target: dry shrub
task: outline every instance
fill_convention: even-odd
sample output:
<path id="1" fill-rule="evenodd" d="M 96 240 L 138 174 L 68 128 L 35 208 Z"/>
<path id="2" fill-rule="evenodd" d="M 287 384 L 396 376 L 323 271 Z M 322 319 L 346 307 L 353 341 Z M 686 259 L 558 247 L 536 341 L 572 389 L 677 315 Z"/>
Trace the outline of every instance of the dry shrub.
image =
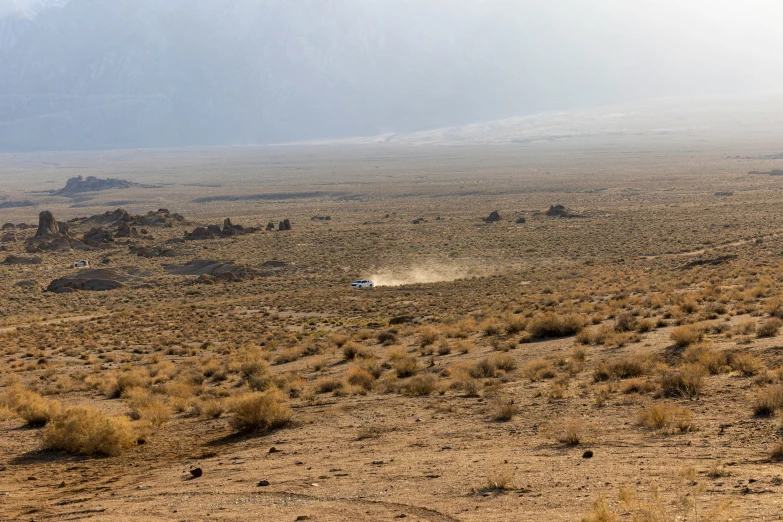
<path id="1" fill-rule="evenodd" d="M 587 428 L 584 422 L 580 420 L 568 420 L 556 429 L 555 436 L 556 440 L 562 444 L 573 446 L 581 444 L 585 438 Z"/>
<path id="2" fill-rule="evenodd" d="M 335 345 L 340 348 L 347 343 L 349 339 L 350 339 L 348 335 L 344 334 L 335 333 L 329 336 L 329 340 Z"/>
<path id="3" fill-rule="evenodd" d="M 641 409 L 638 416 L 638 423 L 643 426 L 657 433 L 687 432 L 695 430 L 691 412 L 670 402 L 651 402 Z"/>
<path id="4" fill-rule="evenodd" d="M 513 471 L 509 469 L 495 468 L 487 474 L 485 486 L 480 490 L 485 492 L 496 491 L 504 491 L 512 488 L 513 475 Z"/>
<path id="5" fill-rule="evenodd" d="M 589 514 L 582 518 L 582 522 L 620 522 L 621 520 L 620 516 L 609 508 L 608 503 L 604 497 L 599 497 L 593 504 L 591 511 Z M 655 522 L 651 520 L 650 522 Z"/>
<path id="6" fill-rule="evenodd" d="M 556 375 L 556 371 L 551 361 L 543 359 L 538 359 L 527 362 L 520 370 L 523 375 L 531 381 L 539 381 L 545 379 L 553 379 Z"/>
<path id="7" fill-rule="evenodd" d="M 343 355 L 346 360 L 353 360 L 357 358 L 362 358 L 367 357 L 367 352 L 366 348 L 362 345 L 358 343 L 352 342 L 347 342 L 342 348 Z"/>
<path id="8" fill-rule="evenodd" d="M 369 390 L 372 386 L 376 378 L 371 372 L 364 368 L 355 366 L 348 370 L 346 377 L 346 381 L 351 385 L 355 386 L 359 386 L 365 389 Z"/>
<path id="9" fill-rule="evenodd" d="M 701 341 L 703 337 L 703 333 L 692 326 L 688 325 L 675 328 L 670 335 L 672 341 L 679 347 L 683 348 L 695 343 Z"/>
<path id="10" fill-rule="evenodd" d="M 763 321 L 758 327 L 756 333 L 757 337 L 761 338 L 768 337 L 774 337 L 778 335 L 780 329 L 783 325 L 783 321 L 777 317 L 773 317 Z"/>
<path id="11" fill-rule="evenodd" d="M 398 339 L 396 332 L 389 330 L 379 332 L 376 336 L 377 341 L 387 346 L 397 343 Z"/>
<path id="12" fill-rule="evenodd" d="M 654 383 L 641 379 L 635 378 L 623 382 L 620 386 L 620 391 L 625 394 L 640 393 L 648 393 L 654 391 L 656 387 Z"/>
<path id="13" fill-rule="evenodd" d="M 682 365 L 679 369 L 664 371 L 660 378 L 661 395 L 668 397 L 698 397 L 703 387 L 706 372 L 702 366 L 698 364 L 691 363 Z"/>
<path id="14" fill-rule="evenodd" d="M 648 318 L 644 318 L 646 319 L 641 319 L 637 321 L 636 326 L 636 331 L 639 333 L 645 333 L 653 330 L 656 326 L 656 321 Z"/>
<path id="15" fill-rule="evenodd" d="M 405 356 L 392 361 L 392 366 L 399 378 L 406 378 L 415 375 L 419 369 L 417 359 L 411 356 Z"/>
<path id="16" fill-rule="evenodd" d="M 122 396 L 129 390 L 133 388 L 148 388 L 151 384 L 151 380 L 148 373 L 137 370 L 131 370 L 112 374 L 104 384 L 104 393 L 110 398 L 118 398 Z"/>
<path id="17" fill-rule="evenodd" d="M 0 406 L 26 421 L 28 425 L 33 427 L 42 426 L 46 424 L 60 412 L 60 406 L 59 402 L 41 397 L 39 394 L 28 390 L 20 385 L 13 385 L 0 398 Z"/>
<path id="18" fill-rule="evenodd" d="M 268 353 L 263 351 L 257 347 L 249 347 L 240 351 L 237 355 L 238 370 L 240 374 L 244 379 L 249 381 L 254 377 L 267 374 L 269 370 L 269 365 L 267 361 Z"/>
<path id="19" fill-rule="evenodd" d="M 774 415 L 777 410 L 783 406 L 783 385 L 776 385 L 774 386 L 770 386 L 759 391 L 756 402 L 754 405 L 754 415 L 761 417 L 768 417 Z"/>
<path id="20" fill-rule="evenodd" d="M 292 416 L 292 412 L 283 393 L 275 389 L 262 392 L 257 392 L 243 395 L 236 398 L 231 406 L 231 410 L 233 414 L 230 423 L 235 430 L 243 432 L 272 429 L 284 427 L 290 423 Z"/>
<path id="21" fill-rule="evenodd" d="M 489 412 L 491 419 L 498 422 L 505 422 L 511 420 L 516 413 L 518 413 L 519 409 L 512 398 L 502 397 L 497 397 L 490 403 Z"/>
<path id="22" fill-rule="evenodd" d="M 293 362 L 299 359 L 303 356 L 303 349 L 300 347 L 294 347 L 282 350 L 276 353 L 274 357 L 274 364 L 284 364 L 288 363 Z"/>
<path id="23" fill-rule="evenodd" d="M 529 321 L 526 328 L 529 334 L 535 339 L 563 337 L 576 334 L 581 331 L 588 322 L 584 316 L 578 314 L 558 315 L 552 312 L 546 312 L 548 313 L 538 314 Z"/>
<path id="24" fill-rule="evenodd" d="M 154 426 L 160 426 L 170 419 L 172 412 L 171 407 L 164 402 L 160 397 L 156 397 L 146 390 L 138 388 L 130 389 L 126 394 L 127 401 L 131 411 L 130 417 L 135 420 L 140 420 L 148 423 Z"/>
<path id="25" fill-rule="evenodd" d="M 703 366 L 706 371 L 711 375 L 715 375 L 729 371 L 728 360 L 727 356 L 724 352 L 711 350 L 708 346 L 698 344 L 689 346 L 683 353 L 683 360 L 690 363 L 697 363 Z"/>
<path id="26" fill-rule="evenodd" d="M 484 332 L 485 335 L 490 336 L 494 336 L 502 334 L 505 329 L 504 325 L 499 319 L 495 318 L 488 318 L 482 322 L 480 326 L 480 330 Z"/>
<path id="27" fill-rule="evenodd" d="M 43 434 L 43 448 L 49 450 L 63 451 L 73 454 L 115 456 L 136 445 L 138 437 L 133 427 L 128 419 L 124 417 L 110 417 L 93 408 L 83 407 L 69 409 L 55 417 L 45 428 Z"/>
<path id="28" fill-rule="evenodd" d="M 215 419 L 220 417 L 224 413 L 225 409 L 224 403 L 220 399 L 209 398 L 207 399 L 200 399 L 193 402 L 193 411 L 196 416 L 208 419 Z"/>
<path id="29" fill-rule="evenodd" d="M 773 449 L 770 455 L 770 460 L 774 462 L 783 462 L 783 443 L 778 443 Z"/>
<path id="30" fill-rule="evenodd" d="M 436 350 L 438 355 L 443 356 L 447 355 L 451 353 L 452 349 L 451 345 L 449 341 L 444 339 L 439 342 Z"/>
<path id="31" fill-rule="evenodd" d="M 516 334 L 525 330 L 526 329 L 527 321 L 525 317 L 521 315 L 517 314 L 506 314 L 502 317 L 505 324 L 505 330 L 507 334 L 512 335 Z"/>
<path id="32" fill-rule="evenodd" d="M 431 345 L 439 338 L 440 332 L 435 328 L 428 325 L 420 327 L 417 331 L 418 341 L 420 346 L 423 347 Z"/>
<path id="33" fill-rule="evenodd" d="M 371 426 L 364 426 L 359 429 L 356 440 L 360 441 L 362 440 L 379 438 L 385 431 L 383 428 L 376 426 L 369 425 Z"/>
<path id="34" fill-rule="evenodd" d="M 732 370 L 739 372 L 744 376 L 752 376 L 758 374 L 764 367 L 763 362 L 757 357 L 748 353 L 740 353 L 738 354 L 734 353 L 729 358 L 729 364 Z"/>
<path id="35" fill-rule="evenodd" d="M 615 319 L 615 331 L 620 332 L 630 332 L 636 329 L 637 325 L 637 319 L 631 313 L 627 312 L 621 312 Z"/>
<path id="36" fill-rule="evenodd" d="M 455 390 L 463 391 L 467 397 L 474 397 L 478 395 L 482 387 L 482 382 L 474 377 L 470 374 L 470 368 L 462 367 L 458 367 L 449 370 L 451 380 L 450 387 Z"/>
<path id="37" fill-rule="evenodd" d="M 315 388 L 318 393 L 326 393 L 333 392 L 343 387 L 343 383 L 340 379 L 333 377 L 325 377 L 318 380 L 315 384 Z"/>
<path id="38" fill-rule="evenodd" d="M 497 370 L 501 370 L 507 372 L 513 371 L 517 367 L 516 363 L 512 357 L 506 354 L 498 354 L 491 357 L 489 361 L 492 367 Z"/>
<path id="39" fill-rule="evenodd" d="M 423 374 L 421 375 L 417 375 L 412 377 L 403 385 L 402 390 L 406 395 L 421 396 L 430 395 L 435 389 L 435 385 L 437 380 L 435 376 L 430 374 Z"/>

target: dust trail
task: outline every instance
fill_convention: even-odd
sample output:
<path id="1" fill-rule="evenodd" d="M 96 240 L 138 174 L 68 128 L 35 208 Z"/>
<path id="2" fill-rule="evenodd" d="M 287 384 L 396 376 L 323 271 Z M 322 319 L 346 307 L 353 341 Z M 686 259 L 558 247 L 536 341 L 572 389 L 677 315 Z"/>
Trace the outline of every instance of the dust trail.
<path id="1" fill-rule="evenodd" d="M 447 282 L 479 274 L 471 273 L 475 271 L 465 267 L 455 266 L 435 265 L 437 266 L 421 266 L 409 268 L 387 268 L 376 271 L 366 278 L 374 282 L 376 286 L 396 286 L 421 283 Z"/>

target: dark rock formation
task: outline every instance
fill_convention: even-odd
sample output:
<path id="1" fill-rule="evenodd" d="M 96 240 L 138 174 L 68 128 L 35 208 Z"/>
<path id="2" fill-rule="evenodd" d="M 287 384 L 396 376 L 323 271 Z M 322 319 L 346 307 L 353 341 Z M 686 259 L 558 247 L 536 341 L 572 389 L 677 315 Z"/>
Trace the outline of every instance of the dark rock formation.
<path id="1" fill-rule="evenodd" d="M 18 237 L 15 232 L 8 232 L 1 237 L 3 238 L 0 238 L 0 242 L 4 243 L 9 242 L 13 242 L 17 241 Z"/>
<path id="2" fill-rule="evenodd" d="M 47 287 L 47 291 L 58 293 L 62 293 L 78 291 L 82 290 L 87 291 L 103 291 L 110 290 L 122 287 L 129 280 L 129 276 L 116 269 L 110 268 L 101 268 L 99 269 L 90 269 L 80 270 L 77 274 L 53 280 Z"/>
<path id="3" fill-rule="evenodd" d="M 484 218 L 484 222 L 488 223 L 497 222 L 501 219 L 498 211 L 492 211 L 489 215 L 488 217 Z"/>
<path id="4" fill-rule="evenodd" d="M 275 225 L 274 223 L 270 221 L 267 225 L 266 228 L 267 231 L 272 231 L 275 229 Z"/>
<path id="5" fill-rule="evenodd" d="M 39 214 L 39 223 L 37 231 L 34 237 L 37 239 L 46 239 L 68 233 L 68 229 L 67 225 L 57 222 L 53 215 L 50 211 L 44 211 Z"/>
<path id="6" fill-rule="evenodd" d="M 16 225 L 12 223 L 4 223 L 0 229 L 1 230 L 5 231 L 6 230 L 12 230 L 16 228 Z"/>
<path id="7" fill-rule="evenodd" d="M 330 221 L 332 217 L 328 216 L 314 216 L 310 218 L 313 221 Z"/>
<path id="8" fill-rule="evenodd" d="M 172 249 L 160 246 L 153 247 L 143 246 L 139 247 L 133 246 L 129 246 L 130 253 L 138 256 L 147 258 L 164 257 L 171 257 L 175 256 L 175 252 Z"/>
<path id="9" fill-rule="evenodd" d="M 522 224 L 526 223 L 526 218 L 524 217 L 520 217 L 516 219 L 516 224 Z"/>
<path id="10" fill-rule="evenodd" d="M 213 231 L 203 227 L 197 227 L 190 233 L 186 232 L 184 236 L 184 240 L 201 240 L 214 239 L 215 235 Z"/>
<path id="11" fill-rule="evenodd" d="M 94 176 L 89 176 L 83 179 L 81 175 L 73 178 L 68 179 L 64 187 L 58 191 L 54 192 L 54 195 L 63 196 L 72 196 L 76 194 L 88 192 L 94 192 L 112 189 L 123 189 L 133 187 L 142 187 L 142 185 L 119 179 L 100 179 Z"/>
<path id="12" fill-rule="evenodd" d="M 23 257 L 12 255 L 6 258 L 3 262 L 2 265 L 37 265 L 42 263 L 41 258 L 35 257 Z"/>
<path id="13" fill-rule="evenodd" d="M 291 230 L 291 225 L 290 220 L 287 218 L 280 222 L 278 226 L 278 230 L 283 231 L 287 231 Z"/>
<path id="14" fill-rule="evenodd" d="M 94 227 L 88 232 L 84 235 L 83 240 L 85 244 L 93 246 L 93 245 L 106 244 L 114 241 L 114 237 L 112 233 L 108 230 L 102 227 Z"/>
<path id="15" fill-rule="evenodd" d="M 546 213 L 547 216 L 554 217 L 561 217 L 570 218 L 583 217 L 575 212 L 569 209 L 562 205 L 552 205 Z"/>

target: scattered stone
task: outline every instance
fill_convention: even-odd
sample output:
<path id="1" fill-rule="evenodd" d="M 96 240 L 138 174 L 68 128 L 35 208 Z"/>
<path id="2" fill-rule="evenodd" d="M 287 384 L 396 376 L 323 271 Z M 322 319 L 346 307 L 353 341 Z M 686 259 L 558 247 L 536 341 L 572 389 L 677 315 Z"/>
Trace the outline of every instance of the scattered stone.
<path id="1" fill-rule="evenodd" d="M 492 211 L 489 215 L 488 217 L 484 218 L 484 222 L 487 223 L 497 222 L 501 220 L 500 216 L 498 211 Z"/>
<path id="2" fill-rule="evenodd" d="M 58 489 L 61 489 L 65 487 L 66 485 L 65 481 L 63 481 L 59 484 L 57 485 Z"/>
<path id="3" fill-rule="evenodd" d="M 22 288 L 31 288 L 37 286 L 37 282 L 30 280 L 22 280 L 17 282 L 14 286 Z"/>
<path id="4" fill-rule="evenodd" d="M 265 487 L 270 485 L 270 482 L 267 480 L 260 480 L 257 485 L 259 487 Z"/>
<path id="5" fill-rule="evenodd" d="M 311 216 L 311 221 L 330 221 L 332 217 L 328 216 L 313 216 L 312 218 Z"/>
<path id="6" fill-rule="evenodd" d="M 589 459 L 593 457 L 593 455 L 594 455 L 592 450 L 588 450 L 583 453 L 582 458 L 587 459 Z"/>
<path id="7" fill-rule="evenodd" d="M 299 515 L 295 520 L 296 522 L 310 520 L 310 517 L 305 515 Z"/>
<path id="8" fill-rule="evenodd" d="M 275 448 L 276 447 L 271 447 L 268 452 L 269 453 L 277 453 L 281 451 Z"/>
<path id="9" fill-rule="evenodd" d="M 520 217 L 516 219 L 516 224 L 522 224 L 526 223 L 526 218 L 524 217 Z"/>
<path id="10" fill-rule="evenodd" d="M 397 316 L 390 319 L 389 321 L 389 325 L 396 325 L 408 323 L 413 322 L 415 318 L 413 316 L 405 315 L 400 315 L 402 316 Z"/>
<path id="11" fill-rule="evenodd" d="M 18 237 L 15 232 L 8 232 L 4 234 L 0 240 L 0 242 L 6 243 L 9 242 L 16 242 L 18 238 Z"/>
<path id="12" fill-rule="evenodd" d="M 193 478 L 198 478 L 202 476 L 203 472 L 202 468 L 198 467 L 197 468 L 191 469 L 190 472 Z"/>

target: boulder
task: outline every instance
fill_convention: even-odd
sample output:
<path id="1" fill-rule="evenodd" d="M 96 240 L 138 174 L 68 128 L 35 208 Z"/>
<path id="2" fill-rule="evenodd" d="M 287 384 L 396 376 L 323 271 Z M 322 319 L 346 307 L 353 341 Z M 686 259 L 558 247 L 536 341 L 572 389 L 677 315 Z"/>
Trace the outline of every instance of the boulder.
<path id="1" fill-rule="evenodd" d="M 12 223 L 4 223 L 0 229 L 4 231 L 7 230 L 12 230 L 16 228 L 16 225 Z"/>
<path id="2" fill-rule="evenodd" d="M 488 223 L 497 222 L 501 219 L 498 211 L 492 211 L 489 215 L 488 217 L 484 218 L 484 222 Z"/>
<path id="3" fill-rule="evenodd" d="M 195 276 L 207 275 L 222 280 L 231 280 L 253 278 L 261 275 L 260 271 L 254 268 L 249 267 L 228 262 L 224 263 L 219 261 L 213 260 L 194 259 L 185 264 L 164 265 L 164 268 L 167 273 L 174 275 L 197 275 Z"/>
<path id="4" fill-rule="evenodd" d="M 7 242 L 13 242 L 17 241 L 18 237 L 15 232 L 7 232 L 0 238 L 0 242 L 6 243 Z"/>
<path id="5" fill-rule="evenodd" d="M 119 223 L 118 228 L 115 234 L 115 238 L 127 238 L 131 237 L 131 228 L 128 223 L 123 221 Z"/>
<path id="6" fill-rule="evenodd" d="M 290 220 L 287 218 L 280 222 L 278 226 L 278 230 L 282 231 L 286 231 L 291 230 L 291 225 Z"/>
<path id="7" fill-rule="evenodd" d="M 209 225 L 208 224 L 207 229 L 214 237 L 220 236 L 222 231 L 221 228 L 217 225 Z"/>
<path id="8" fill-rule="evenodd" d="M 202 227 L 197 227 L 190 233 L 185 233 L 184 240 L 201 240 L 214 239 L 215 235 L 212 231 L 206 228 Z"/>
<path id="9" fill-rule="evenodd" d="M 274 223 L 270 221 L 267 225 L 266 228 L 267 231 L 272 231 L 276 228 L 275 227 Z"/>
<path id="10" fill-rule="evenodd" d="M 38 239 L 49 238 L 60 234 L 67 233 L 67 226 L 63 224 L 58 223 L 51 212 L 47 210 L 40 213 L 39 216 L 39 223 L 37 231 L 34 238 Z"/>
<path id="11" fill-rule="evenodd" d="M 524 217 L 520 217 L 516 219 L 516 224 L 522 224 L 526 223 L 526 218 Z"/>
<path id="12" fill-rule="evenodd" d="M 47 291 L 58 293 L 64 293 L 76 291 L 107 291 L 122 287 L 130 279 L 128 275 L 116 269 L 110 268 L 100 268 L 96 269 L 84 269 L 73 275 L 56 279 L 51 282 L 47 287 Z"/>
<path id="13" fill-rule="evenodd" d="M 14 286 L 22 288 L 32 288 L 37 286 L 37 282 L 30 280 L 22 280 L 15 283 Z"/>

